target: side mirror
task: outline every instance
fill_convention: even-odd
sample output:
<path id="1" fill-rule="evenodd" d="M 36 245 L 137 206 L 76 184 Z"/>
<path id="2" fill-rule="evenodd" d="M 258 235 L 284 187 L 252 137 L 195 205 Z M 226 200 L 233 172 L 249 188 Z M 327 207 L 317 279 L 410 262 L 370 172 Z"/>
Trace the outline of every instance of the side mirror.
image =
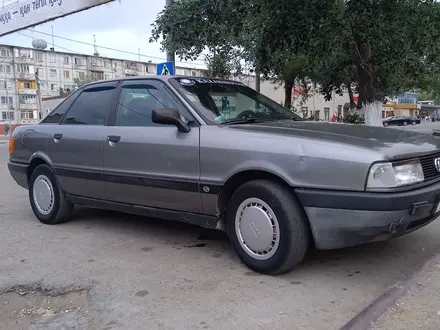
<path id="1" fill-rule="evenodd" d="M 184 117 L 180 114 L 178 110 L 174 109 L 166 108 L 156 109 L 152 111 L 152 122 L 155 123 L 165 125 L 173 125 L 177 127 L 179 132 L 188 133 L 191 129 Z"/>

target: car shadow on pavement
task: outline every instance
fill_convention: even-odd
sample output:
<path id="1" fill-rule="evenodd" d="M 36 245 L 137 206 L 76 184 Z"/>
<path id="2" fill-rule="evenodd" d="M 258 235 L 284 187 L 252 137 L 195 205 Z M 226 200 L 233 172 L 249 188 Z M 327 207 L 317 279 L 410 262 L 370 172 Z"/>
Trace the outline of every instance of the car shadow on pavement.
<path id="1" fill-rule="evenodd" d="M 328 251 L 318 251 L 311 248 L 303 263 L 292 271 L 281 276 L 287 280 L 318 272 L 330 277 L 343 276 L 348 280 L 362 277 L 367 278 L 371 277 L 376 278 L 383 277 L 385 271 L 391 282 L 402 277 L 423 260 L 427 259 L 438 251 L 440 247 L 440 243 L 433 244 L 427 235 L 428 231 L 417 231 L 408 235 L 385 242 L 376 242 L 360 246 Z M 113 231 L 122 232 L 129 237 L 146 238 L 153 236 L 159 241 L 166 245 L 171 245 L 177 249 L 192 248 L 199 248 L 210 249 L 213 257 L 233 259 L 239 262 L 224 232 L 206 229 L 189 224 L 120 213 L 111 211 L 77 207 L 74 212 L 74 219 L 70 225 L 85 225 L 85 230 Z"/>

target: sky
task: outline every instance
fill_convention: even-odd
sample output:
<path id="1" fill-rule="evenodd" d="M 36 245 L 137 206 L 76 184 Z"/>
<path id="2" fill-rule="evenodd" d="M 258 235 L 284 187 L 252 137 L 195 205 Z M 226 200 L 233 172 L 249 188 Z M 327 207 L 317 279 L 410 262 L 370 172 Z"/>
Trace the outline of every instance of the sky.
<path id="1" fill-rule="evenodd" d="M 49 22 L 39 25 L 34 28 L 20 31 L 0 38 L 0 44 L 6 44 L 27 47 L 31 47 L 32 39 L 44 39 L 49 44 L 48 48 L 52 47 L 52 26 L 53 28 L 55 50 L 91 55 L 94 51 L 93 45 L 88 45 L 57 38 L 57 36 L 83 42 L 93 44 L 93 36 L 95 34 L 99 55 L 109 57 L 134 60 L 139 60 L 139 48 L 141 56 L 141 61 L 149 61 L 158 62 L 165 61 L 167 55 L 160 51 L 160 43 L 148 43 L 151 35 L 152 24 L 165 5 L 165 0 L 118 0 Z M 184 65 L 200 69 L 205 67 L 203 60 L 198 60 Z M 106 47 L 133 53 L 129 54 L 118 51 L 112 51 L 98 46 Z M 5 6 L 18 0 L 5 0 Z M 46 35 L 38 32 L 44 32 Z"/>

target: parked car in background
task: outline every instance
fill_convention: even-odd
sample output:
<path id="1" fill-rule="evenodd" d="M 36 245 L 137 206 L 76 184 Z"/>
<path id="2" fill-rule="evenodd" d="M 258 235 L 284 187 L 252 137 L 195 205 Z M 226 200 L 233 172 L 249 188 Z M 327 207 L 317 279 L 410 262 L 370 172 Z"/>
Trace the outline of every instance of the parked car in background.
<path id="1" fill-rule="evenodd" d="M 420 119 L 411 117 L 395 116 L 391 116 L 393 117 L 389 117 L 384 120 L 383 121 L 383 126 L 403 126 L 420 124 L 421 123 Z"/>
<path id="2" fill-rule="evenodd" d="M 226 231 L 232 245 L 242 262 L 255 271 L 270 274 L 279 274 L 291 269 L 302 261 L 310 247 L 325 250 L 352 246 L 399 236 L 421 228 L 440 215 L 440 139 L 411 131 L 303 120 L 295 114 L 241 82 L 197 77 L 150 76 L 95 82 L 82 86 L 60 104 L 38 124 L 17 127 L 10 139 L 8 168 L 16 183 L 28 190 L 30 205 L 35 215 L 42 223 L 53 225 L 69 220 L 74 204 L 185 222 Z"/>

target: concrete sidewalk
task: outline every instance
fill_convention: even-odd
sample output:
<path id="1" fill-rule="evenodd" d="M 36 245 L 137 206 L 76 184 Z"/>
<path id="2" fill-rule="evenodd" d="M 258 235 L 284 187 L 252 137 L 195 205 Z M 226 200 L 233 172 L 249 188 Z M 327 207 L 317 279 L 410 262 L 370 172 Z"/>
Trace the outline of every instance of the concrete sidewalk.
<path id="1" fill-rule="evenodd" d="M 413 330 L 417 329 L 430 330 L 436 330 L 440 329 L 440 255 L 425 266 L 423 273 L 410 287 L 406 295 L 398 300 L 393 307 L 383 314 L 371 328 L 371 330 Z"/>

